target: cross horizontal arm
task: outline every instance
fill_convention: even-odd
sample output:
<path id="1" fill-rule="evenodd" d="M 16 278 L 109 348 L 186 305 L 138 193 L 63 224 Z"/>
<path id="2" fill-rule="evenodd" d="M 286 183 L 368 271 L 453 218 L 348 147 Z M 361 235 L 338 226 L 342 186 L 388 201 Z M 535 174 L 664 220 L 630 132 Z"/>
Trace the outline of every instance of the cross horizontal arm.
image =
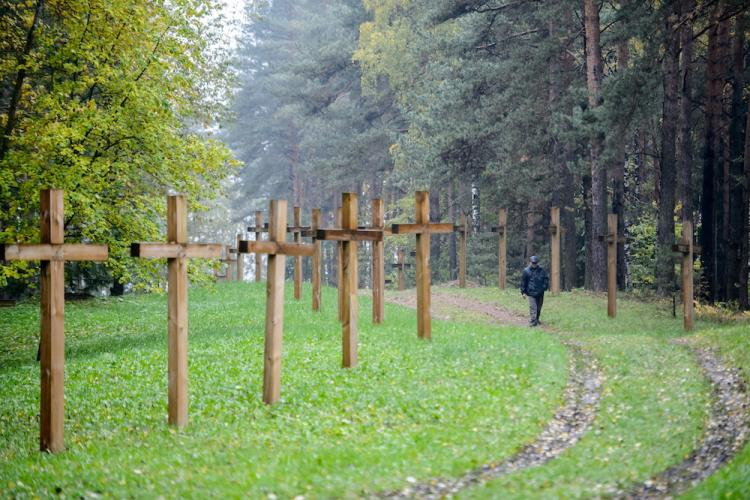
<path id="1" fill-rule="evenodd" d="M 266 223 L 260 226 L 251 226 L 247 228 L 248 233 L 249 232 L 267 232 L 269 228 L 269 225 L 270 224 Z"/>
<path id="2" fill-rule="evenodd" d="M 311 226 L 288 226 L 287 229 L 287 233 L 292 233 L 303 232 L 307 230 L 311 230 Z"/>
<path id="3" fill-rule="evenodd" d="M 502 234 L 505 232 L 505 226 L 492 226 L 490 229 L 491 232 L 496 232 Z"/>
<path id="4" fill-rule="evenodd" d="M 680 243 L 672 245 L 672 251 L 681 253 L 685 254 L 689 253 L 689 245 L 684 243 Z M 693 245 L 693 254 L 698 255 L 702 253 L 702 247 L 698 245 Z"/>
<path id="5" fill-rule="evenodd" d="M 393 234 L 406 234 L 429 233 L 449 233 L 454 232 L 454 223 L 429 223 L 427 224 L 393 224 L 391 230 Z"/>
<path id="6" fill-rule="evenodd" d="M 222 244 L 188 244 L 166 243 L 131 243 L 131 257 L 150 258 L 220 258 L 222 255 Z"/>
<path id="7" fill-rule="evenodd" d="M 383 231 L 379 229 L 320 229 L 316 231 L 315 238 L 320 240 L 337 241 L 383 241 Z"/>
<path id="8" fill-rule="evenodd" d="M 276 255 L 281 255 L 300 256 L 304 257 L 313 255 L 315 250 L 314 245 L 281 242 L 265 241 L 239 241 L 239 253 L 250 253 Z"/>
<path id="9" fill-rule="evenodd" d="M 12 244 L 10 245 L 0 245 L 0 260 L 22 260 L 27 261 L 31 260 L 48 261 L 104 261 L 108 259 L 108 245 L 70 244 Z"/>

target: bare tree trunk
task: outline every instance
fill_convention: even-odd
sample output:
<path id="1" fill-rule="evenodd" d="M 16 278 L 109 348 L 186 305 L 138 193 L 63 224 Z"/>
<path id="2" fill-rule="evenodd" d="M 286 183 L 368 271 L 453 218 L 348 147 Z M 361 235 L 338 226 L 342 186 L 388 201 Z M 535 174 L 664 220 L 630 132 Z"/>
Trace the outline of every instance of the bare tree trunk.
<path id="1" fill-rule="evenodd" d="M 616 151 L 614 156 L 615 160 L 612 172 L 612 212 L 618 215 L 618 221 L 617 234 L 619 238 L 624 239 L 626 218 L 625 207 L 625 166 L 627 159 L 626 148 L 627 142 L 625 138 L 630 123 L 623 123 L 616 138 Z M 618 288 L 622 290 L 626 287 L 627 270 L 624 241 L 620 240 L 617 244 L 617 280 Z M 629 65 L 629 59 L 628 38 L 623 38 L 617 43 L 618 63 L 618 71 L 626 71 Z"/>
<path id="2" fill-rule="evenodd" d="M 591 178 L 591 231 L 587 236 L 591 250 L 591 288 L 596 291 L 603 291 L 606 287 L 606 243 L 598 238 L 606 234 L 607 208 L 607 176 L 606 169 L 601 160 L 602 145 L 603 141 L 600 132 L 595 132 L 590 144 Z M 601 105 L 601 86 L 603 75 L 600 41 L 600 25 L 598 0 L 584 0 L 584 18 L 586 63 L 588 96 L 589 105 L 592 110 Z"/>
<path id="3" fill-rule="evenodd" d="M 750 100 L 747 105 L 744 153 L 744 188 L 742 209 L 743 219 L 743 232 L 741 250 L 741 258 L 742 266 L 739 278 L 739 302 L 742 309 L 746 310 L 750 309 L 748 297 L 748 283 L 750 279 L 750 192 Z"/>
<path id="4" fill-rule="evenodd" d="M 706 115 L 706 124 L 703 155 L 703 173 L 701 215 L 701 242 L 702 248 L 701 259 L 703 272 L 702 277 L 702 294 L 705 300 L 712 302 L 716 301 L 717 283 L 716 241 L 717 237 L 716 227 L 715 192 L 715 182 L 717 166 L 717 136 L 722 109 L 721 104 L 721 93 L 723 82 L 720 57 L 719 43 L 721 24 L 718 20 L 725 9 L 721 0 L 714 7 L 711 21 L 712 25 L 708 38 L 705 103 Z"/>
<path id="5" fill-rule="evenodd" d="M 679 109 L 677 99 L 679 59 L 679 32 L 676 28 L 679 18 L 676 4 L 664 6 L 664 73 L 663 82 L 664 96 L 662 118 L 659 195 L 657 226 L 656 264 L 657 293 L 661 296 L 667 296 L 674 291 L 674 260 L 671 248 L 675 239 L 674 209 L 675 205 L 676 157 L 676 127 Z"/>
<path id="6" fill-rule="evenodd" d="M 682 219 L 693 222 L 694 218 L 692 175 L 693 164 L 692 147 L 692 86 L 693 22 L 684 22 L 680 30 L 681 61 L 680 76 L 680 91 L 677 145 L 677 167 L 679 174 L 678 190 L 680 203 L 682 207 Z M 695 0 L 685 0 L 683 7 L 682 17 L 685 18 L 690 15 L 695 7 Z"/>
<path id="7" fill-rule="evenodd" d="M 731 117 L 729 137 L 730 144 L 729 169 L 728 176 L 729 192 L 727 198 L 728 220 L 727 293 L 727 299 L 733 301 L 739 301 L 740 295 L 740 278 L 743 266 L 742 257 L 742 241 L 746 234 L 743 224 L 745 217 L 743 213 L 744 188 L 743 183 L 743 156 L 746 115 L 745 104 L 743 100 L 744 74 L 745 65 L 744 56 L 744 43 L 746 19 L 744 14 L 739 14 L 736 20 L 732 46 L 732 70 L 733 77 L 731 109 Z"/>

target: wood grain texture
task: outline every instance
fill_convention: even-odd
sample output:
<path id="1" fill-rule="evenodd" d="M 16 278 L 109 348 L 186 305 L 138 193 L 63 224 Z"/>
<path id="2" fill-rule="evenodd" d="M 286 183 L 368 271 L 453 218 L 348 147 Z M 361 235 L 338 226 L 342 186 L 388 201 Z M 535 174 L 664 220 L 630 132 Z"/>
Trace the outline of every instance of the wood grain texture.
<path id="1" fill-rule="evenodd" d="M 76 244 L 12 244 L 10 245 L 0 245 L 0 260 L 12 261 L 17 260 L 31 261 L 36 260 L 43 261 L 104 261 L 108 259 L 108 245 Z"/>
<path id="2" fill-rule="evenodd" d="M 261 228 L 263 228 L 263 217 L 261 211 L 255 211 L 255 225 L 256 231 L 254 232 L 255 236 L 255 241 L 257 242 L 261 241 L 262 233 Z M 262 256 L 258 254 L 254 254 L 255 272 L 255 281 L 258 282 L 262 281 Z"/>
<path id="3" fill-rule="evenodd" d="M 167 243 L 143 243 L 137 242 L 131 244 L 131 256 L 142 258 L 208 258 L 222 258 L 223 245 L 219 244 L 189 244 Z"/>
<path id="4" fill-rule="evenodd" d="M 681 268 L 682 286 L 683 316 L 683 326 L 685 331 L 692 331 L 694 328 L 694 306 L 693 301 L 694 297 L 693 276 L 693 260 L 694 256 L 693 247 L 693 225 L 691 221 L 684 220 L 682 230 L 682 237 L 680 244 L 685 246 L 686 250 L 682 255 L 682 264 Z"/>
<path id="5" fill-rule="evenodd" d="M 314 245 L 292 243 L 283 241 L 278 242 L 274 241 L 246 241 L 242 240 L 239 249 L 240 254 L 250 253 L 272 255 L 282 254 L 290 256 L 311 257 L 314 253 Z"/>
<path id="6" fill-rule="evenodd" d="M 382 230 L 370 229 L 345 229 L 319 229 L 315 231 L 315 238 L 321 240 L 334 241 L 338 241 L 342 242 L 347 241 L 365 241 L 382 242 L 384 233 Z"/>
<path id="7" fill-rule="evenodd" d="M 187 279 L 187 262 L 185 256 L 168 258 L 168 420 L 169 424 L 181 427 L 187 426 L 188 416 L 188 308 Z M 184 196 L 169 196 L 167 206 L 167 238 L 169 242 L 183 245 L 187 244 L 187 204 Z"/>
<path id="8" fill-rule="evenodd" d="M 428 222 L 411 224 L 393 224 L 391 227 L 392 234 L 409 234 L 432 233 L 449 233 L 454 232 L 455 228 L 454 223 L 430 223 L 428 218 Z"/>
<path id="9" fill-rule="evenodd" d="M 285 258 L 284 254 L 270 254 L 268 258 L 267 277 L 267 298 L 265 328 L 264 361 L 263 394 L 263 402 L 267 404 L 275 404 L 280 400 L 284 304 L 284 292 Z M 283 242 L 286 234 L 287 204 L 286 200 L 272 200 L 269 212 L 269 241 L 276 243 Z"/>
<path id="10" fill-rule="evenodd" d="M 357 246 L 356 241 L 345 241 L 341 243 L 343 249 L 342 256 L 343 284 L 342 333 L 342 367 L 351 369 L 357 365 L 358 324 L 358 302 L 357 298 L 358 280 L 358 269 Z M 342 228 L 348 230 L 356 230 L 358 214 L 357 195 L 353 193 L 342 193 Z"/>
<path id="11" fill-rule="evenodd" d="M 417 232 L 416 239 L 416 277 L 417 299 L 417 323 L 418 335 L 419 339 L 431 340 L 431 291 L 430 248 L 430 232 Z M 420 191 L 415 193 L 415 228 L 424 228 L 429 231 L 429 193 L 425 191 Z M 446 224 L 450 229 L 449 233 L 453 231 L 453 224 Z M 397 232 L 394 225 L 394 234 L 403 234 Z"/>

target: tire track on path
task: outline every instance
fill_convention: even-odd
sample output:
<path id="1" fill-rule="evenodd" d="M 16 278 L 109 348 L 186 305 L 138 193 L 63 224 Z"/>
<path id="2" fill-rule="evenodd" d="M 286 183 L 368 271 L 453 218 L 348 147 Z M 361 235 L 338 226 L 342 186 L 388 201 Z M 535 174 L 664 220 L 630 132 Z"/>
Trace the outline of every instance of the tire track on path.
<path id="1" fill-rule="evenodd" d="M 596 416 L 600 399 L 603 376 L 593 355 L 574 339 L 557 336 L 570 353 L 567 386 L 564 393 L 564 403 L 556 412 L 552 420 L 534 441 L 524 446 L 521 450 L 502 461 L 489 463 L 466 473 L 457 478 L 436 478 L 423 482 L 415 482 L 402 489 L 378 493 L 376 498 L 441 498 L 458 493 L 462 490 L 501 476 L 527 468 L 540 466 L 555 458 L 574 445 L 590 427 Z M 482 314 L 504 324 L 524 325 L 524 320 L 515 315 L 488 304 L 460 297 L 434 293 L 432 300 L 433 306 L 441 307 L 450 306 Z M 414 308 L 416 303 L 405 296 L 395 300 L 391 297 L 386 299 L 392 302 Z M 545 333 L 554 333 L 546 329 Z"/>

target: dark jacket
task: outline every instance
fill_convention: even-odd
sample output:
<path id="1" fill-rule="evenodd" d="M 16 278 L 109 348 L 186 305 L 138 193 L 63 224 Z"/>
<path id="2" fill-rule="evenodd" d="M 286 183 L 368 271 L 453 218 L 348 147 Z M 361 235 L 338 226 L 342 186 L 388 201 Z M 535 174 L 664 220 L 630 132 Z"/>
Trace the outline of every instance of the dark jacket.
<path id="1" fill-rule="evenodd" d="M 549 287 L 549 278 L 546 271 L 540 266 L 533 268 L 530 265 L 523 270 L 520 292 L 533 297 L 541 297 Z"/>

